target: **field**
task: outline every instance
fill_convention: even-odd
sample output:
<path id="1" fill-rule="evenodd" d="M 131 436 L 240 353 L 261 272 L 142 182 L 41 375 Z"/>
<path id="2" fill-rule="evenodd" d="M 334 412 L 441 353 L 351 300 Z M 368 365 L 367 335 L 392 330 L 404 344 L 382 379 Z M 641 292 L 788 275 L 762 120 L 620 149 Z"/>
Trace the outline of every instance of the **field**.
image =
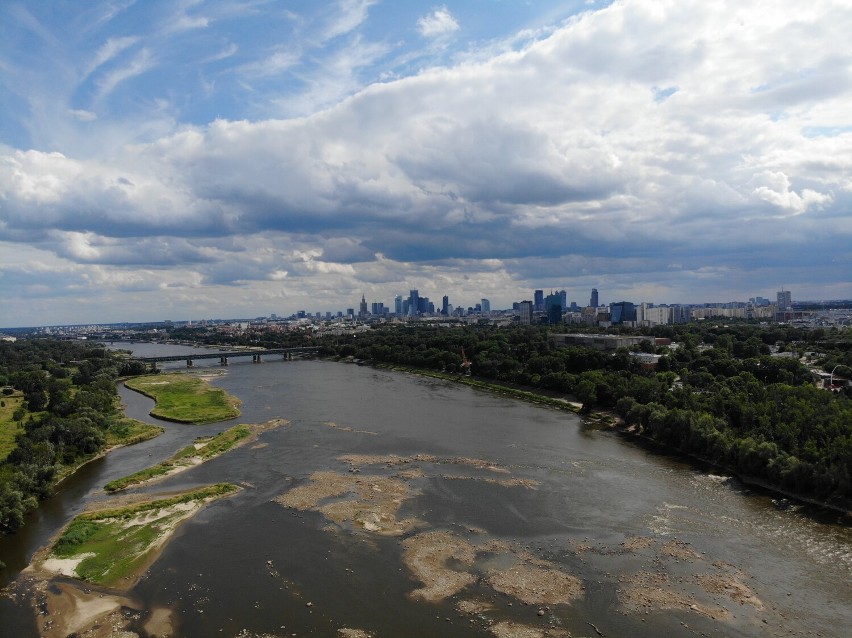
<path id="1" fill-rule="evenodd" d="M 156 400 L 156 407 L 151 411 L 151 415 L 161 419 L 182 423 L 203 424 L 232 419 L 239 416 L 239 400 L 228 394 L 224 390 L 210 386 L 204 379 L 188 374 L 173 373 L 138 377 L 126 380 L 124 385 Z"/>

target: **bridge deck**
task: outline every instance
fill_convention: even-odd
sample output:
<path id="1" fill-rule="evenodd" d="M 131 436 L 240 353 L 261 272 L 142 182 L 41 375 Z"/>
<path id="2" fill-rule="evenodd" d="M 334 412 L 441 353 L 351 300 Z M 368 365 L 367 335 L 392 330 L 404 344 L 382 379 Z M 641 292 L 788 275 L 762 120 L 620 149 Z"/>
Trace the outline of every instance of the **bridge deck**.
<path id="1" fill-rule="evenodd" d="M 319 347 L 297 347 L 290 348 L 259 350 L 247 350 L 207 353 L 198 353 L 179 355 L 168 355 L 148 357 L 135 357 L 132 359 L 147 363 L 182 361 L 187 361 L 199 359 L 232 358 L 250 356 L 282 354 L 314 354 L 319 351 Z"/>

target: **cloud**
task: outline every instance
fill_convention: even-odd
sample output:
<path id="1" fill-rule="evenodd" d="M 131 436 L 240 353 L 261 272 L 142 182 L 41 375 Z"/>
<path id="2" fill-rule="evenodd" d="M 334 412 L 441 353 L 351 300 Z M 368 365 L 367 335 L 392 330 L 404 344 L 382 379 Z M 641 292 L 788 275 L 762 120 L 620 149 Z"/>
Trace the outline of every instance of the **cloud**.
<path id="1" fill-rule="evenodd" d="M 81 269 L 145 267 L 155 281 L 177 291 L 177 270 L 185 267 L 192 285 L 249 289 L 279 300 L 284 284 L 294 303 L 309 305 L 313 288 L 330 301 L 366 289 L 376 294 L 415 287 L 507 303 L 528 288 L 548 285 L 607 288 L 628 299 L 632 290 L 662 296 L 651 301 L 700 301 L 704 294 L 734 294 L 737 289 L 765 295 L 782 281 L 834 291 L 842 259 L 851 258 L 852 142 L 847 111 L 852 92 L 842 70 L 852 68 L 847 42 L 852 11 L 816 0 L 802 15 L 774 12 L 770 21 L 761 6 L 632 0 L 581 14 L 519 46 L 360 89 L 359 70 L 383 58 L 388 45 L 371 43 L 356 32 L 371 3 L 348 3 L 345 35 L 332 50 L 322 50 L 323 74 L 305 75 L 301 93 L 278 97 L 277 107 L 300 116 L 253 121 L 217 119 L 204 126 L 179 125 L 152 130 L 146 143 L 111 145 L 109 154 L 89 156 L 0 148 L 0 239 L 44 251 Z M 156 63 L 145 48 L 129 62 L 98 79 L 104 95 Z M 267 70 L 287 76 L 304 49 L 269 49 L 255 77 Z"/>
<path id="2" fill-rule="evenodd" d="M 338 0 L 336 8 L 325 27 L 322 36 L 323 42 L 351 32 L 363 23 L 367 18 L 369 9 L 372 5 L 376 4 L 377 0 Z"/>
<path id="3" fill-rule="evenodd" d="M 786 175 L 782 172 L 765 171 L 754 176 L 750 183 L 755 186 L 753 196 L 784 210 L 787 214 L 798 215 L 806 212 L 811 206 L 829 203 L 832 199 L 831 195 L 820 193 L 810 189 L 804 189 L 800 194 L 792 191 L 790 181 Z"/>
<path id="4" fill-rule="evenodd" d="M 97 114 L 91 111 L 86 110 L 82 109 L 69 109 L 68 113 L 76 119 L 83 122 L 89 122 L 93 121 L 97 119 Z"/>
<path id="5" fill-rule="evenodd" d="M 118 55 L 125 50 L 131 47 L 139 41 L 139 38 L 135 36 L 127 36 L 116 38 L 110 38 L 100 47 L 83 75 L 88 76 L 97 69 Z"/>
<path id="6" fill-rule="evenodd" d="M 430 14 L 420 17 L 417 21 L 418 30 L 421 35 L 426 38 L 440 38 L 445 37 L 459 30 L 460 26 L 446 6 L 432 9 Z"/>
<path id="7" fill-rule="evenodd" d="M 152 55 L 148 49 L 142 49 L 127 65 L 104 74 L 97 82 L 98 91 L 97 92 L 96 100 L 102 100 L 114 91 L 116 87 L 122 83 L 151 69 L 156 63 Z"/>

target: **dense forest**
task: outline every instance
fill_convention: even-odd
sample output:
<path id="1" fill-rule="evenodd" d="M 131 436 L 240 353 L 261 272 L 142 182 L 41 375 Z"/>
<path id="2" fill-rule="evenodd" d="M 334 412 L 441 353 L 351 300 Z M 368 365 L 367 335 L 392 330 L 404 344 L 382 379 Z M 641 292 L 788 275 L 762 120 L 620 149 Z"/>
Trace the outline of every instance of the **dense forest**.
<path id="1" fill-rule="evenodd" d="M 0 343 L 0 383 L 4 413 L 11 412 L 0 426 L 16 435 L 6 438 L 0 456 L 0 534 L 12 532 L 22 525 L 26 512 L 36 507 L 39 501 L 48 495 L 63 471 L 98 453 L 105 446 L 109 429 L 127 427 L 121 422 L 117 401 L 116 380 L 119 375 L 137 373 L 145 369 L 131 363 L 122 363 L 101 345 L 41 338 Z"/>
<path id="2" fill-rule="evenodd" d="M 617 412 L 627 429 L 771 486 L 848 508 L 852 502 L 852 392 L 833 393 L 816 387 L 810 370 L 800 360 L 807 352 L 817 367 L 844 375 L 852 374 L 852 334 L 849 330 L 796 328 L 782 325 L 763 326 L 743 321 L 714 324 L 707 322 L 621 332 L 648 336 L 636 349 L 663 355 L 655 370 L 647 370 L 624 348 L 612 353 L 580 347 L 555 347 L 548 339 L 548 329 L 542 326 L 499 328 L 485 325 L 458 327 L 410 325 L 381 327 L 357 335 L 316 338 L 325 355 L 455 373 L 462 371 L 462 347 L 470 362 L 470 373 L 479 378 L 573 395 L 585 408 Z M 266 333 L 235 338 L 241 343 L 269 346 L 303 343 L 306 335 Z M 678 347 L 655 347 L 655 338 L 670 338 Z"/>

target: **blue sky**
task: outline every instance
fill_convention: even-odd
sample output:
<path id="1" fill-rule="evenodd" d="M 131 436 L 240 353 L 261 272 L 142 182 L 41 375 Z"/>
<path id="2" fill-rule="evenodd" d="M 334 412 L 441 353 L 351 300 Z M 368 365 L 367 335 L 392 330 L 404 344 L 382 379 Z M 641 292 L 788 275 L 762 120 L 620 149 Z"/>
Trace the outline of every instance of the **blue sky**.
<path id="1" fill-rule="evenodd" d="M 583 304 L 594 286 L 604 301 L 701 302 L 771 296 L 784 285 L 797 298 L 852 298 L 852 49 L 852 7 L 843 1 L 710 3 L 696 0 L 624 0 L 619 2 L 472 0 L 442 3 L 380 0 L 300 1 L 117 1 L 111 2 L 4 2 L 0 8 L 0 311 L 0 326 L 289 314 L 296 310 L 342 310 L 366 298 L 387 303 L 410 288 L 466 307 L 487 296 L 495 309 L 531 297 L 532 288 L 562 288 Z"/>

